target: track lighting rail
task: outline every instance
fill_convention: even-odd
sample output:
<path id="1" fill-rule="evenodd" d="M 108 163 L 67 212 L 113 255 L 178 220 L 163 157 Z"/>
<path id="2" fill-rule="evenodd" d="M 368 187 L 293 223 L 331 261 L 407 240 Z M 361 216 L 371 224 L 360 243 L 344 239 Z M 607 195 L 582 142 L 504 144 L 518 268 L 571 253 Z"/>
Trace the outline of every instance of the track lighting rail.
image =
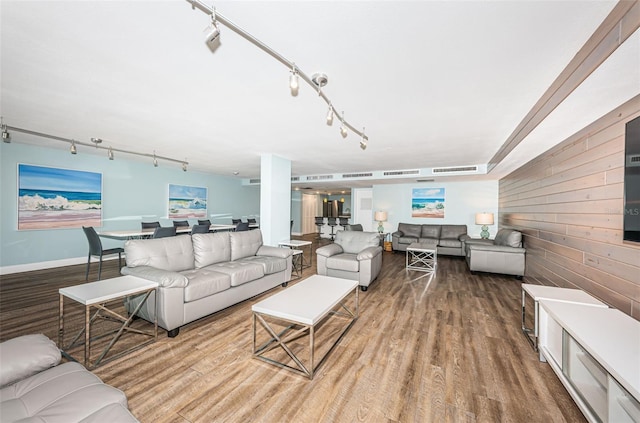
<path id="1" fill-rule="evenodd" d="M 85 146 L 94 149 L 104 150 L 107 151 L 109 159 L 113 161 L 114 153 L 121 153 L 144 157 L 147 157 L 153 160 L 154 166 L 157 166 L 157 160 L 163 160 L 169 162 L 181 164 L 184 171 L 186 171 L 189 162 L 185 160 L 174 159 L 169 157 L 161 156 L 154 153 L 142 153 L 118 148 L 114 148 L 110 146 L 101 146 L 102 140 L 97 138 L 92 138 L 91 142 L 84 142 L 73 139 L 66 138 L 44 133 L 7 125 L 3 125 L 3 131 L 9 131 L 18 132 L 57 141 L 65 142 L 71 145 L 71 154 L 77 154 L 77 146 Z"/>
<path id="2" fill-rule="evenodd" d="M 293 71 L 318 93 L 319 97 L 322 98 L 335 115 L 339 115 L 338 109 L 335 108 L 330 100 L 322 90 L 320 86 L 313 82 L 312 78 L 304 72 L 293 62 L 289 60 L 255 37 L 229 20 L 211 7 L 198 0 L 185 0 L 191 4 L 193 9 L 197 9 L 211 16 L 215 22 L 221 23 L 259 48 L 287 67 L 289 70 Z M 368 139 L 364 132 L 357 129 L 347 121 L 343 119 L 340 123 L 354 133 L 361 137 L 360 143 L 366 147 L 366 142 Z"/>

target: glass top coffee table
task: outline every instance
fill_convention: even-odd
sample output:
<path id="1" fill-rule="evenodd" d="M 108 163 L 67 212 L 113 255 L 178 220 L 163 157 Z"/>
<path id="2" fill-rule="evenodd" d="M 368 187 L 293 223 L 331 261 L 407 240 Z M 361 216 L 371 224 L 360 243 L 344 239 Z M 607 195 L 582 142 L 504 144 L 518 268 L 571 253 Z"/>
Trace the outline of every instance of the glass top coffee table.
<path id="1" fill-rule="evenodd" d="M 358 281 L 318 275 L 314 275 L 253 305 L 253 357 L 312 379 L 315 372 L 353 324 L 358 316 Z M 325 354 L 316 362 L 317 335 L 316 330 L 320 324 L 331 336 L 322 336 L 320 341 L 325 342 L 336 339 L 330 346 L 320 345 Z M 347 298 L 351 292 L 356 292 L 353 300 L 347 307 Z M 335 319 L 344 321 L 337 328 L 334 322 L 327 322 Z M 300 356 L 304 353 L 309 356 L 306 364 Z M 303 341 L 304 337 L 308 337 L 308 345 Z M 258 334 L 261 338 L 259 345 Z M 264 329 L 258 333 L 259 328 Z"/>

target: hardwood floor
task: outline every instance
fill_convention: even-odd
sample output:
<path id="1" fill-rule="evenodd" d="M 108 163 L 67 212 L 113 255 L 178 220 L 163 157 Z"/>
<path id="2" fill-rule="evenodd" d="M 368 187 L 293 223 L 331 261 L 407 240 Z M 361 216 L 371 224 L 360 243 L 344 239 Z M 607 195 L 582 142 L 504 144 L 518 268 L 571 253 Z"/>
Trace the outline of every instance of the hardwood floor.
<path id="1" fill-rule="evenodd" d="M 489 274 L 470 275 L 463 258 L 439 256 L 436 276 L 404 270 L 405 254 L 384 252 L 382 273 L 366 292 L 360 292 L 360 316 L 311 380 L 251 358 L 251 304 L 284 288 L 278 288 L 183 327 L 176 338 L 169 338 L 161 330 L 158 342 L 97 368 L 93 373 L 126 393 L 132 413 L 143 422 L 438 422 L 584 422 L 584 418 L 549 366 L 539 361 L 520 330 L 520 282 L 511 277 Z M 58 300 L 57 289 L 84 282 L 84 265 L 2 276 L 0 284 L 0 341 L 24 334 L 41 332 L 55 340 L 57 336 Z M 103 278 L 119 276 L 116 261 L 108 261 L 103 270 Z M 79 308 L 68 317 L 81 322 L 81 312 Z M 315 268 L 304 270 L 303 278 L 315 274 Z M 96 272 L 91 272 L 90 281 L 97 278 Z"/>

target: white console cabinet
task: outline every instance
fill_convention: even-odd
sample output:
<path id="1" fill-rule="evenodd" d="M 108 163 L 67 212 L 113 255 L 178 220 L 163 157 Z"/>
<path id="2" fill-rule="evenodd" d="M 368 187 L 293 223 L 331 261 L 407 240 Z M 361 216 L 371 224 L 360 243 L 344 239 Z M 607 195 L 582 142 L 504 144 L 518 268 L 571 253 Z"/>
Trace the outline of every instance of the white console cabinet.
<path id="1" fill-rule="evenodd" d="M 615 309 L 587 306 L 589 305 L 540 300 L 539 316 L 540 332 L 539 349 L 587 419 L 592 422 L 640 423 L 640 322 Z"/>

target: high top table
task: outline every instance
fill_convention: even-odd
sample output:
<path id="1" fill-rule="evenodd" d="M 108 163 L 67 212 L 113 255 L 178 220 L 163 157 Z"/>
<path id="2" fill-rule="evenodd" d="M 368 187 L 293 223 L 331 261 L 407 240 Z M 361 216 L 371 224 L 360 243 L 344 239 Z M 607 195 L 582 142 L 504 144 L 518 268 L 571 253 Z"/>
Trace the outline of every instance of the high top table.
<path id="1" fill-rule="evenodd" d="M 253 318 L 253 357 L 312 379 L 314 373 L 352 325 L 358 317 L 358 281 L 318 275 L 314 275 L 252 306 Z M 317 326 L 330 316 L 347 319 L 347 323 L 343 328 L 337 339 L 316 365 L 314 354 L 315 350 L 315 331 Z M 309 336 L 309 362 L 306 366 L 294 351 L 293 342 L 307 335 Z M 293 361 L 297 367 L 290 366 L 265 355 L 278 346 L 282 348 Z M 266 331 L 269 338 L 264 344 L 257 346 L 257 321 Z M 354 310 L 349 309 L 345 303 L 345 298 L 355 290 Z M 284 324 L 285 328 L 279 332 L 275 327 L 274 323 Z"/>
<path id="2" fill-rule="evenodd" d="M 84 366 L 88 368 L 96 368 L 104 360 L 106 355 L 125 331 L 148 336 L 152 338 L 108 358 L 112 360 L 157 340 L 157 316 L 154 320 L 154 331 L 147 331 L 131 328 L 130 325 L 135 315 L 153 292 L 157 289 L 159 283 L 131 276 L 123 276 L 59 289 L 59 319 L 58 346 L 69 358 L 74 359 L 65 351 L 82 344 L 80 340 L 84 333 Z M 73 339 L 68 345 L 64 345 L 64 297 L 75 301 L 85 306 L 85 326 Z M 144 295 L 143 299 L 129 316 L 123 316 L 107 307 L 107 303 L 133 295 Z M 120 327 L 115 331 L 92 337 L 91 325 L 99 318 L 121 323 Z M 91 342 L 96 339 L 110 334 L 114 333 L 113 338 L 95 361 L 91 362 Z M 97 309 L 91 316 L 91 308 Z M 157 309 L 157 294 L 155 297 Z"/>

